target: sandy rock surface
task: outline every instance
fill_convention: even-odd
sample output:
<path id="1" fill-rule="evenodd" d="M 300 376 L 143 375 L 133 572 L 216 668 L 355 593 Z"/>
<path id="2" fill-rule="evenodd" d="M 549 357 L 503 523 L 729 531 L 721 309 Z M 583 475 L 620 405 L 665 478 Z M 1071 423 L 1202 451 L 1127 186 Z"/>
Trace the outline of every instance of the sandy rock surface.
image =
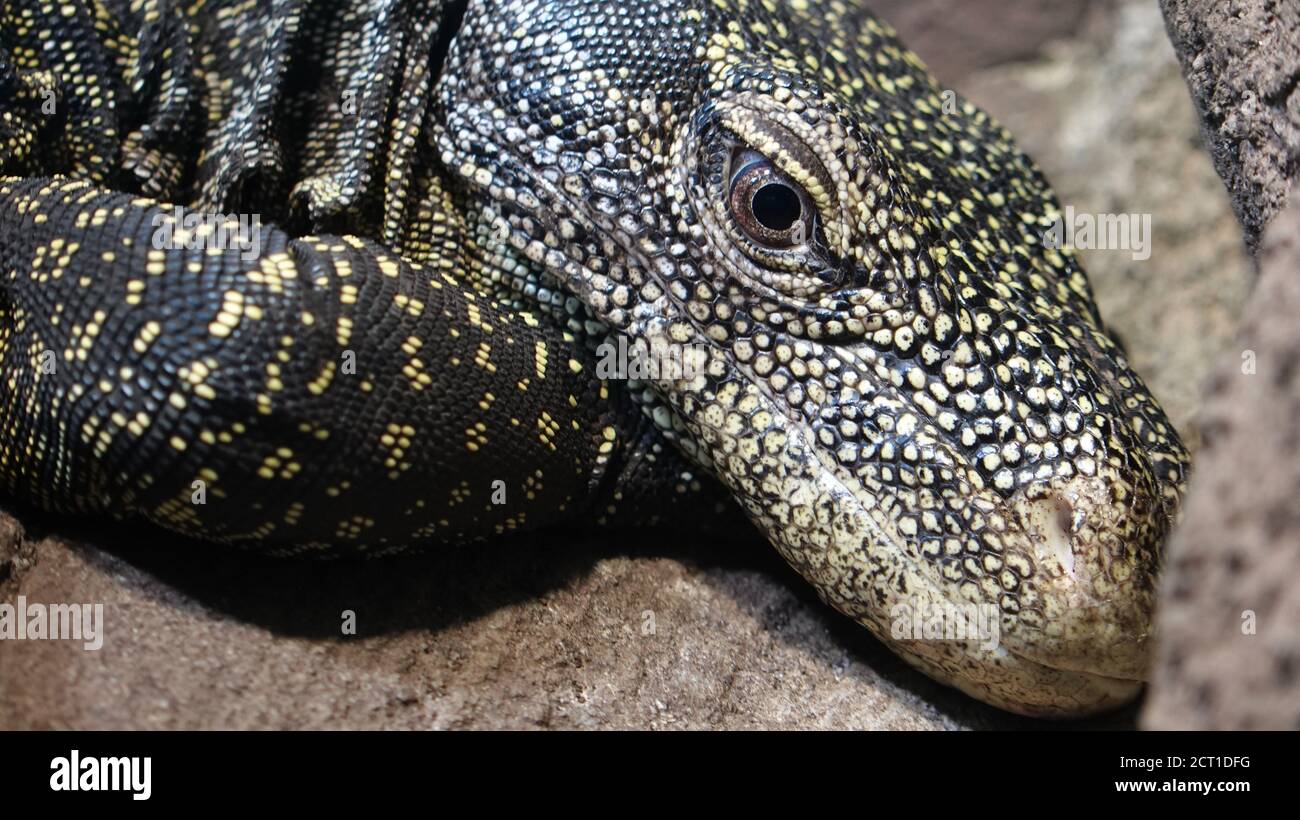
<path id="1" fill-rule="evenodd" d="M 1300 323 L 1300 189 L 1293 182 L 1300 169 L 1300 4 L 1255 0 L 1223 4 L 1205 0 L 1166 0 L 1162 5 L 1219 170 L 1231 194 L 1247 238 L 1258 243 L 1259 280 L 1241 316 L 1237 343 L 1218 359 L 1202 413 L 1206 444 L 1196 465 L 1183 523 L 1170 542 L 1158 621 L 1160 636 L 1151 695 L 1141 725 L 1165 729 L 1300 729 L 1300 503 Z"/>
<path id="2" fill-rule="evenodd" d="M 1160 639 L 1150 700 L 1143 714 L 1143 726 L 1161 729 L 1300 729 L 1300 596 L 1295 585 L 1300 573 L 1300 361 L 1300 195 L 1298 188 L 1289 207 L 1267 228 L 1260 246 L 1260 281 L 1246 309 L 1242 332 L 1243 358 L 1224 357 L 1216 371 L 1204 414 L 1207 439 L 1187 501 L 1185 519 L 1170 544 L 1158 621 Z"/>

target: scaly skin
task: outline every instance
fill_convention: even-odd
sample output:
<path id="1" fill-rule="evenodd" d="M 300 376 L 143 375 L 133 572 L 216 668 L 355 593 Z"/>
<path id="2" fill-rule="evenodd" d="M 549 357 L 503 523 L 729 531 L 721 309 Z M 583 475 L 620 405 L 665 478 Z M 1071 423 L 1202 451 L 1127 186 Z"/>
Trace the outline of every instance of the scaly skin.
<path id="1" fill-rule="evenodd" d="M 347 7 L 273 3 L 106 4 L 79 16 L 40 2 L 2 22 L 0 170 L 13 176 L 0 182 L 0 482 L 7 493 L 50 510 L 136 515 L 189 535 L 276 550 L 387 550 L 480 538 L 564 520 L 641 520 L 713 509 L 716 485 L 697 476 L 707 472 L 829 604 L 860 622 L 916 667 L 983 700 L 1023 714 L 1077 716 L 1131 700 L 1144 673 L 1160 550 L 1184 483 L 1188 457 L 1172 427 L 1103 325 L 1074 255 L 1041 241 L 1060 210 L 1042 175 L 988 116 L 941 88 L 885 26 L 856 4 L 711 0 L 592 2 L 377 2 Z M 153 247 L 154 228 L 173 213 L 140 194 L 207 212 L 263 214 L 260 252 Z M 996 610 L 1001 640 L 908 640 L 891 629 L 902 604 L 920 611 L 943 604 Z M 598 344 L 683 349 L 695 370 L 620 382 L 597 368 Z M 493 505 L 489 483 L 501 479 L 511 500 Z M 60 99 L 59 119 L 39 108 L 46 91 Z M 191 504 L 195 480 L 208 489 L 206 504 Z M 67 41 L 69 49 L 39 49 L 40 38 Z"/>

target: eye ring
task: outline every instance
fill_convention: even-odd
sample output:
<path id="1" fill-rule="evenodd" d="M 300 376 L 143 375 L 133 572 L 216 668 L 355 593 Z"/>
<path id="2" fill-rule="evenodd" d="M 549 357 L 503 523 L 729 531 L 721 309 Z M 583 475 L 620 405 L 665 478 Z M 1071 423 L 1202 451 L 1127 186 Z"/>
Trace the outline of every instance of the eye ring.
<path id="1" fill-rule="evenodd" d="M 747 237 L 770 249 L 787 249 L 804 244 L 810 237 L 814 212 L 802 188 L 782 174 L 770 160 L 751 150 L 737 152 L 734 160 L 728 200 L 730 213 Z"/>

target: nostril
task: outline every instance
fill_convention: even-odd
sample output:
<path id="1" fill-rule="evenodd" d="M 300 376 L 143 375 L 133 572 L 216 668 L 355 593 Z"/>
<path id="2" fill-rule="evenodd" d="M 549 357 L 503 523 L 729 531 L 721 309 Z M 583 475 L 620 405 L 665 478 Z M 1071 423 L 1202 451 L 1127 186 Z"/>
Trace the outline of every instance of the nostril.
<path id="1" fill-rule="evenodd" d="M 1074 539 L 1075 525 L 1074 506 L 1068 498 L 1058 493 L 1053 493 L 1028 503 L 1025 516 L 1028 533 L 1035 546 L 1039 565 L 1057 563 L 1067 576 L 1073 577 L 1075 573 Z"/>

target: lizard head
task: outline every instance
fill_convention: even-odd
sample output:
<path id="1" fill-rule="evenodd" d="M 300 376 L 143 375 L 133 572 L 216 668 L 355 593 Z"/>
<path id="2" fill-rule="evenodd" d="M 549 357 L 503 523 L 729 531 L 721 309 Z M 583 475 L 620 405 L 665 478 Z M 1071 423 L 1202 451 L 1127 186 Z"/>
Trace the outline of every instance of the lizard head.
<path id="1" fill-rule="evenodd" d="M 1073 252 L 1043 243 L 1059 209 L 1043 176 L 988 116 L 941 87 L 886 26 L 852 3 L 620 2 L 492 3 L 467 17 L 439 86 L 437 141 L 443 163 L 491 201 L 502 252 L 515 254 L 533 293 L 561 293 L 573 326 L 626 338 L 648 350 L 679 349 L 683 354 L 633 387 L 673 441 L 719 478 L 786 559 L 837 609 L 860 622 L 916 667 L 987 702 L 1029 715 L 1080 715 L 1111 708 L 1135 697 L 1144 673 L 1161 545 L 1177 506 L 1187 458 L 1175 431 L 1105 328 Z"/>

